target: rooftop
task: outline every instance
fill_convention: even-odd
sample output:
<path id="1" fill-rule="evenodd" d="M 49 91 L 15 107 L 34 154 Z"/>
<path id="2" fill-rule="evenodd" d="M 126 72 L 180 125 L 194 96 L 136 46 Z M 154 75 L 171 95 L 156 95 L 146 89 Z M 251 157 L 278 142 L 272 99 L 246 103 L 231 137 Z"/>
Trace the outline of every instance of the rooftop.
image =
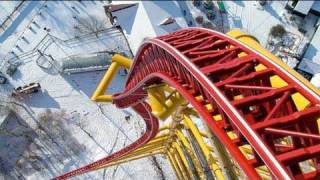
<path id="1" fill-rule="evenodd" d="M 305 60 L 309 60 L 314 62 L 315 63 L 320 64 L 320 53 L 319 49 L 320 45 L 320 28 L 318 28 L 313 37 L 313 38 L 310 43 L 308 47 L 304 56 Z M 318 74 L 320 72 L 319 70 Z"/>
<path id="2" fill-rule="evenodd" d="M 310 9 L 312 8 L 314 2 L 313 0 L 310 0 L 306 1 L 298 1 L 298 2 L 295 7 L 294 10 L 302 14 L 306 15 L 308 14 Z"/>
<path id="3" fill-rule="evenodd" d="M 127 2 L 121 1 L 115 1 L 114 4 L 124 4 L 131 3 L 136 5 L 126 8 L 113 12 L 112 11 L 112 15 L 116 17 L 118 26 L 120 25 L 128 39 L 131 48 L 134 54 L 136 53 L 140 45 L 145 37 L 153 37 L 172 32 L 178 29 L 187 27 L 187 24 L 182 14 L 181 10 L 177 1 L 131 1 Z M 175 19 L 173 23 L 171 23 L 160 25 L 169 18 Z"/>

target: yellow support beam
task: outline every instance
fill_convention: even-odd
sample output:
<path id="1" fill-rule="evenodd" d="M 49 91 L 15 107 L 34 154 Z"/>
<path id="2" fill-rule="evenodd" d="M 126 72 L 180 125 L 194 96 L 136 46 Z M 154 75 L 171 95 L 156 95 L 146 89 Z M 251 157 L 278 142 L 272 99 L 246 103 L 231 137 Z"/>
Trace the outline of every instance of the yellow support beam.
<path id="1" fill-rule="evenodd" d="M 147 88 L 149 103 L 151 107 L 153 115 L 160 119 L 164 120 L 166 119 L 175 112 L 175 111 L 180 105 L 185 104 L 185 100 L 183 96 L 180 93 L 173 89 L 167 86 L 156 86 L 154 89 L 151 85 L 151 87 Z M 170 93 L 166 98 L 166 93 Z"/>
<path id="2" fill-rule="evenodd" d="M 129 161 L 135 160 L 150 156 L 157 154 L 161 154 L 165 153 L 165 149 L 164 142 L 161 142 L 163 143 L 152 145 L 154 146 L 145 147 L 142 149 L 138 149 L 129 154 L 124 156 L 120 158 L 115 161 L 105 164 L 97 168 L 96 170 L 109 167 L 112 166 L 117 165 L 128 162 Z"/>
<path id="3" fill-rule="evenodd" d="M 193 172 L 191 171 L 191 167 L 189 165 L 187 158 L 183 152 L 183 151 L 180 145 L 175 141 L 172 143 L 172 147 L 176 149 L 182 161 L 183 165 L 184 166 L 185 166 L 188 178 L 191 179 L 192 176 L 193 178 Z"/>
<path id="4" fill-rule="evenodd" d="M 201 150 L 215 175 L 217 179 L 221 180 L 225 179 L 222 172 L 221 168 L 220 168 L 207 145 L 202 137 L 202 136 L 200 132 L 196 126 L 192 121 L 189 116 L 185 115 L 184 116 L 183 121 L 190 131 L 194 136 L 196 140 L 199 145 Z"/>
<path id="5" fill-rule="evenodd" d="M 156 116 L 157 117 L 161 116 L 162 113 L 166 111 L 167 107 L 164 106 L 164 103 L 166 100 L 164 88 L 163 86 L 156 86 L 158 87 L 147 88 L 148 98 L 149 103 L 150 101 L 150 105 L 152 110 L 152 114 Z"/>
<path id="6" fill-rule="evenodd" d="M 104 167 L 108 167 L 114 165 L 120 164 L 124 162 L 126 162 L 135 157 L 138 157 L 143 156 L 144 158 L 144 155 L 150 156 L 152 153 L 157 151 L 162 150 L 166 147 L 163 145 L 167 142 L 167 138 L 160 138 L 162 139 L 157 139 L 152 141 L 130 153 L 124 156 L 119 158 L 116 160 L 112 162 L 101 166 L 102 168 Z M 136 158 L 138 159 L 140 158 Z"/>
<path id="7" fill-rule="evenodd" d="M 188 172 L 188 171 L 185 166 L 180 156 L 180 155 L 174 147 L 171 147 L 169 150 L 170 153 L 172 149 L 173 153 L 172 151 L 173 155 L 173 157 L 177 163 L 178 166 L 181 172 L 183 179 L 191 179 L 191 177 L 189 177 Z"/>
<path id="8" fill-rule="evenodd" d="M 201 179 L 205 178 L 205 176 L 200 163 L 196 156 L 192 150 L 192 148 L 189 141 L 188 140 L 182 132 L 181 129 L 185 127 L 184 126 L 180 124 L 178 125 L 177 125 L 175 129 L 171 129 L 173 133 L 172 133 L 176 139 L 174 140 L 179 141 L 180 141 L 190 157 L 195 167 L 195 168 Z M 170 127 L 167 125 L 160 127 L 160 131 L 170 130 Z M 207 134 L 203 132 L 201 132 L 199 133 L 203 136 L 207 136 Z M 173 137 L 171 137 L 172 142 L 173 141 Z"/>
<path id="9" fill-rule="evenodd" d="M 204 179 L 205 176 L 203 170 L 202 170 L 200 162 L 198 160 L 192 150 L 192 148 L 189 142 L 182 132 L 181 133 L 181 129 L 180 128 L 176 130 L 175 133 L 178 139 L 180 140 L 182 144 L 185 148 L 191 159 L 193 164 L 194 164 L 195 168 L 195 169 L 199 175 L 200 178 L 203 179 Z"/>
<path id="10" fill-rule="evenodd" d="M 170 152 L 168 150 L 167 152 L 167 157 L 169 160 L 170 164 L 171 164 L 176 175 L 179 180 L 182 180 L 183 178 L 181 170 L 179 168 L 177 163 Z"/>
<path id="11" fill-rule="evenodd" d="M 128 69 L 130 68 L 132 64 L 132 60 L 118 54 L 115 54 L 112 58 L 112 62 L 107 71 L 100 82 L 97 88 L 93 94 L 91 98 L 91 100 L 99 102 L 111 102 L 112 100 L 112 95 L 110 94 L 104 94 L 107 92 L 105 92 L 107 88 L 110 84 L 117 72 L 120 67 L 124 67 Z"/>
<path id="12" fill-rule="evenodd" d="M 135 156 L 125 159 L 124 159 L 114 162 L 109 163 L 105 165 L 100 166 L 95 169 L 96 170 L 107 168 L 115 165 L 119 165 L 124 163 L 128 163 L 127 162 L 136 160 L 148 157 L 155 155 L 162 154 L 164 154 L 165 150 L 162 146 L 161 148 L 159 148 L 153 151 L 154 152 L 148 152 L 150 153 L 143 154 L 139 156 Z"/>
<path id="13" fill-rule="evenodd" d="M 130 59 L 126 57 L 119 54 L 115 54 L 114 56 L 113 54 L 112 61 L 112 62 L 116 62 L 117 63 L 121 66 L 127 69 L 130 69 L 132 65 L 132 61 L 133 63 L 132 59 Z"/>
<path id="14" fill-rule="evenodd" d="M 130 153 L 125 156 L 121 157 L 118 159 L 116 160 L 122 160 L 124 158 L 131 157 L 136 155 L 140 155 L 146 153 L 148 153 L 154 149 L 158 148 L 159 147 L 164 147 L 164 144 L 168 141 L 166 140 L 167 141 L 162 141 L 156 142 L 149 144 L 147 144 L 137 149 Z"/>
<path id="15" fill-rule="evenodd" d="M 296 77 L 296 78 L 310 89 L 314 91 L 316 94 L 320 95 L 320 91 L 315 87 L 308 81 L 297 72 L 290 67 L 286 64 L 280 59 L 267 50 L 261 46 L 255 37 L 247 34 L 243 32 L 238 29 L 234 29 L 227 33 L 226 34 L 232 38 L 236 39 L 253 49 L 260 53 L 262 55 L 266 57 L 270 60 L 272 61 L 279 66 L 281 66 L 284 70 L 288 72 L 292 75 Z"/>

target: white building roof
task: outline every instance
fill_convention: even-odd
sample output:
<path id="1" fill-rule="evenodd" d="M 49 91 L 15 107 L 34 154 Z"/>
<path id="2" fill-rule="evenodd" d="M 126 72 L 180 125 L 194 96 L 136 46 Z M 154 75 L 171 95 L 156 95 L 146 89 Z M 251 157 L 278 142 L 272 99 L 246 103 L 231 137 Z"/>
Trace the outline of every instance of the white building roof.
<path id="1" fill-rule="evenodd" d="M 117 11 L 112 13 L 112 15 L 117 17 L 117 24 L 120 25 L 126 35 L 131 48 L 134 54 L 136 53 L 140 45 L 144 38 L 149 37 L 154 37 L 172 32 L 178 29 L 183 28 L 188 26 L 183 16 L 178 2 L 174 1 L 130 1 L 130 3 L 137 3 L 136 5 L 128 8 Z M 165 19 L 170 17 L 174 18 L 175 22 L 165 25 L 160 25 Z M 128 3 L 123 1 L 114 1 L 115 4 Z"/>
<path id="2" fill-rule="evenodd" d="M 299 65 L 299 69 L 301 69 L 308 73 L 312 74 L 313 76 L 311 80 L 310 79 L 310 83 L 314 85 L 315 87 L 320 88 L 320 64 L 315 63 L 312 61 L 305 59 L 303 59 Z"/>
<path id="3" fill-rule="evenodd" d="M 318 28 L 313 37 L 313 38 L 310 43 L 307 49 L 303 59 L 302 62 L 303 63 L 305 64 L 304 61 L 311 61 L 313 62 L 311 66 L 310 63 L 306 63 L 310 65 L 307 66 L 301 66 L 301 63 L 299 67 L 299 68 L 305 71 L 309 72 L 313 74 L 318 73 L 320 73 L 320 70 L 317 68 L 312 67 L 315 66 L 314 64 L 320 65 L 320 28 Z M 316 71 L 314 70 L 317 69 Z"/>
<path id="4" fill-rule="evenodd" d="M 315 11 L 320 12 L 320 0 L 319 2 L 318 0 L 314 2 L 313 5 L 311 9 L 313 9 Z"/>
<path id="5" fill-rule="evenodd" d="M 295 7 L 294 10 L 305 15 L 307 15 L 312 6 L 314 2 L 313 0 L 303 1 L 300 0 Z"/>
<path id="6" fill-rule="evenodd" d="M 309 73 L 314 75 L 315 74 L 320 73 L 320 64 L 318 64 L 312 61 L 305 59 L 303 59 L 299 65 L 299 69 L 301 69 Z"/>

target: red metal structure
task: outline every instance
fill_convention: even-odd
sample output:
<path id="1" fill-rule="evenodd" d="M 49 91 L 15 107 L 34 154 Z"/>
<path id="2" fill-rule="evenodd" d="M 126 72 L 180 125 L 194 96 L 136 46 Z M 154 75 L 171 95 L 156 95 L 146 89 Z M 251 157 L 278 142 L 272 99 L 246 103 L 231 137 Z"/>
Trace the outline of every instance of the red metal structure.
<path id="1" fill-rule="evenodd" d="M 320 175 L 320 139 L 317 121 L 320 116 L 319 96 L 294 76 L 272 61 L 242 43 L 223 34 L 206 29 L 188 28 L 166 35 L 146 40 L 140 48 L 135 58 L 134 63 L 129 73 L 124 92 L 113 95 L 113 103 L 120 108 L 132 107 L 144 118 L 146 125 L 146 132 L 139 140 L 118 152 L 98 161 L 81 168 L 58 177 L 55 179 L 63 179 L 91 171 L 100 166 L 126 154 L 138 148 L 155 136 L 158 130 L 158 121 L 151 113 L 150 106 L 145 102 L 146 94 L 145 87 L 165 82 L 176 89 L 183 95 L 198 112 L 209 128 L 225 146 L 228 151 L 245 173 L 249 179 L 261 179 L 255 168 L 266 165 L 274 179 L 314 179 Z M 242 154 L 238 147 L 245 145 L 252 147 L 254 156 L 249 159 Z M 310 159 L 314 165 L 315 169 L 305 172 L 299 164 Z M 304 108 L 297 107 L 295 96 L 302 96 L 308 104 Z M 233 132 L 237 134 L 237 138 L 231 139 L 226 133 Z M 275 77 L 281 85 L 276 86 L 270 81 Z M 283 139 L 289 140 L 289 145 L 280 144 Z M 221 119 L 214 119 L 214 115 L 220 115 Z M 212 109 L 205 108 L 207 104 L 212 105 Z M 199 101 L 196 96 L 203 96 Z"/>

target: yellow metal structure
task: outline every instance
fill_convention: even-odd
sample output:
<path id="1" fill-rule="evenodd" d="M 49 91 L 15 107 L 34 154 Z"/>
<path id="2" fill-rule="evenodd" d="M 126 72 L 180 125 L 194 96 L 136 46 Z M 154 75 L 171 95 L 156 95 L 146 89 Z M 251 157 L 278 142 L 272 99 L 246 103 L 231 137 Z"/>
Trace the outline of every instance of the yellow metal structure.
<path id="1" fill-rule="evenodd" d="M 320 91 L 315 87 L 297 72 L 295 71 L 286 64 L 281 60 L 270 52 L 261 46 L 258 41 L 255 37 L 247 34 L 237 29 L 234 29 L 227 33 L 226 34 L 231 37 L 236 39 L 248 46 L 256 51 L 260 54 L 270 59 L 275 63 L 297 78 L 297 79 L 303 83 L 309 88 L 319 95 L 320 95 Z"/>
<path id="2" fill-rule="evenodd" d="M 110 84 L 113 78 L 117 72 L 119 68 L 119 67 L 123 67 L 127 69 L 129 69 L 130 68 L 132 64 L 132 60 L 118 54 L 115 54 L 112 58 L 112 62 L 108 69 L 106 73 L 103 77 L 94 93 L 91 98 L 91 100 L 99 102 L 111 102 L 112 100 L 112 95 L 108 94 L 105 94 L 105 92 L 107 88 Z"/>
<path id="3" fill-rule="evenodd" d="M 209 179 L 213 177 L 220 180 L 225 179 L 246 178 L 241 171 L 237 164 L 235 164 L 230 156 L 219 140 L 214 136 L 205 128 L 199 128 L 200 120 L 195 109 L 189 106 L 181 94 L 167 84 L 160 84 L 147 87 L 148 97 L 148 102 L 152 109 L 152 113 L 158 118 L 162 120 L 163 125 L 160 129 L 158 135 L 152 140 L 143 146 L 115 161 L 97 168 L 100 169 L 138 159 L 161 154 L 167 158 L 173 169 L 178 179 Z M 94 101 L 105 102 L 111 102 L 113 97 L 105 92 L 120 66 L 130 70 L 132 64 L 132 60 L 117 54 L 113 56 L 111 65 L 98 86 L 91 99 Z M 233 38 L 237 39 L 261 54 L 267 57 L 296 77 L 307 86 L 315 92 L 320 95 L 319 90 L 314 87 L 296 72 L 289 68 L 280 60 L 275 56 L 260 46 L 255 38 L 238 30 L 233 30 L 226 34 Z M 303 109 L 308 105 L 301 95 L 297 94 L 294 98 L 298 108 Z M 272 179 L 266 167 L 261 167 L 257 170 L 263 179 Z M 283 81 L 277 76 L 271 78 L 272 86 L 277 87 L 283 86 Z M 252 149 L 245 147 L 241 147 L 241 151 L 247 156 L 252 156 Z M 262 64 L 255 67 L 257 71 L 265 69 Z M 221 119 L 221 115 L 218 114 L 213 117 L 217 121 Z M 235 134 L 230 131 L 229 138 L 236 138 Z M 213 108 L 208 105 L 208 109 Z M 200 99 L 203 97 L 196 97 Z"/>

